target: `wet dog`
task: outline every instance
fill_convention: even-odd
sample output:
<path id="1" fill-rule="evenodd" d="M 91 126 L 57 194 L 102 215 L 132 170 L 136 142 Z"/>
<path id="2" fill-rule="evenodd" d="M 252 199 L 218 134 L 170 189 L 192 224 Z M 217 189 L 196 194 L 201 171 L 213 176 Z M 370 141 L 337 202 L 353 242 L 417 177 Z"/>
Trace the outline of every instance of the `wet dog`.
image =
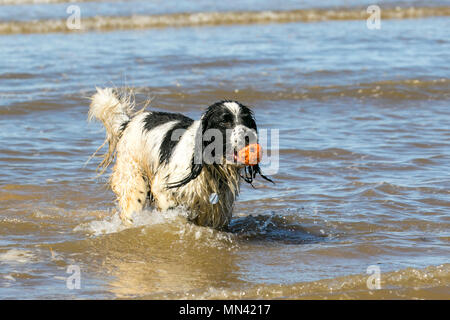
<path id="1" fill-rule="evenodd" d="M 233 207 L 242 180 L 251 184 L 258 173 L 267 181 L 272 181 L 263 175 L 258 164 L 261 157 L 261 149 L 258 143 L 258 132 L 253 112 L 247 107 L 236 101 L 225 100 L 217 102 L 208 107 L 199 120 L 194 120 L 181 114 L 141 110 L 135 112 L 135 105 L 128 95 L 120 95 L 114 88 L 98 89 L 92 98 L 88 118 L 101 120 L 106 130 L 106 141 L 99 149 L 108 143 L 109 147 L 100 166 L 104 171 L 116 159 L 110 181 L 112 189 L 116 195 L 121 212 L 121 220 L 130 223 L 132 213 L 141 211 L 147 204 L 161 210 L 165 210 L 176 207 L 184 207 L 188 213 L 188 218 L 196 224 L 220 229 L 226 227 L 231 220 Z"/>

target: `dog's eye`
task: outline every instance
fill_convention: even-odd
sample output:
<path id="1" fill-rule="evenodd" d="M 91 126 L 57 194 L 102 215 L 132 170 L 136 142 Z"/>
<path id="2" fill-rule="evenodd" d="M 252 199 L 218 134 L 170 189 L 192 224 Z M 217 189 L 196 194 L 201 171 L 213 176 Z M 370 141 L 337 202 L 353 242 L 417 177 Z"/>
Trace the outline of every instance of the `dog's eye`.
<path id="1" fill-rule="evenodd" d="M 233 119 L 232 115 L 228 114 L 224 114 L 223 116 L 222 114 L 222 122 L 229 123 L 233 121 Z"/>

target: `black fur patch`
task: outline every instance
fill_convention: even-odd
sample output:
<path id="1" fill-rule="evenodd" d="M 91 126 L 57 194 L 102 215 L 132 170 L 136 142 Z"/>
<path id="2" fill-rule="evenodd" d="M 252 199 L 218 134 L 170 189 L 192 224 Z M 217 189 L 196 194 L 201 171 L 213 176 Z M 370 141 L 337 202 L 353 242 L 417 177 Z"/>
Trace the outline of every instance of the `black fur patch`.
<path id="1" fill-rule="evenodd" d="M 254 129 L 257 133 L 257 127 L 253 112 L 247 107 L 241 104 L 239 104 L 240 108 L 240 113 L 238 122 L 243 125 L 251 129 Z"/>
<path id="2" fill-rule="evenodd" d="M 193 122 L 193 120 L 183 115 L 178 113 L 158 112 L 151 112 L 145 117 L 144 122 L 144 129 L 149 131 L 160 125 L 162 125 L 168 122 L 173 121 L 188 121 Z"/>
<path id="3" fill-rule="evenodd" d="M 160 151 L 160 163 L 164 162 L 168 163 L 173 151 L 177 145 L 180 139 L 176 140 L 172 140 L 172 135 L 175 130 L 183 129 L 185 130 L 190 126 L 192 125 L 193 121 L 192 119 L 187 118 L 183 120 L 182 120 L 176 124 L 168 131 L 167 132 L 163 139 L 162 146 L 161 144 Z"/>
<path id="4" fill-rule="evenodd" d="M 124 122 L 121 124 L 119 131 L 120 129 L 120 135 L 121 135 L 128 125 L 130 121 L 129 120 Z"/>
<path id="5" fill-rule="evenodd" d="M 175 130 L 180 129 L 186 129 L 195 121 L 183 115 L 178 113 L 156 112 L 151 112 L 144 120 L 144 130 L 151 130 L 160 125 L 173 121 L 179 121 L 168 131 L 167 131 L 163 139 L 160 149 L 160 163 L 166 162 L 167 163 L 171 157 L 172 153 L 178 142 L 178 140 L 172 140 L 172 135 Z"/>

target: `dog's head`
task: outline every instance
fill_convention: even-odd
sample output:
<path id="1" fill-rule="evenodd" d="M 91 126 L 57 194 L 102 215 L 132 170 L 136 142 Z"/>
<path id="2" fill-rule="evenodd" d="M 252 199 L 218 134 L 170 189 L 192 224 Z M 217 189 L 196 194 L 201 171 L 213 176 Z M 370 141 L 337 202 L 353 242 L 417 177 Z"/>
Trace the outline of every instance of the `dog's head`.
<path id="1" fill-rule="evenodd" d="M 203 114 L 200 121 L 200 125 L 197 135 L 195 149 L 195 155 L 192 161 L 192 172 L 183 180 L 170 187 L 178 187 L 183 185 L 196 178 L 200 173 L 205 165 L 221 166 L 226 165 L 235 167 L 241 173 L 241 177 L 247 182 L 251 184 L 258 173 L 266 180 L 272 181 L 262 174 L 258 164 L 261 160 L 262 150 L 258 142 L 258 132 L 256 123 L 253 112 L 247 107 L 236 101 L 224 100 L 215 103 L 207 108 Z"/>
<path id="2" fill-rule="evenodd" d="M 252 111 L 247 107 L 235 101 L 221 101 L 212 105 L 206 110 L 201 119 L 202 141 L 202 154 L 204 163 L 221 165 L 226 164 L 241 167 L 248 165 L 258 165 L 260 158 L 260 149 L 258 142 L 257 125 Z M 247 160 L 245 157 L 245 152 L 249 146 L 254 146 L 253 153 L 247 152 Z"/>

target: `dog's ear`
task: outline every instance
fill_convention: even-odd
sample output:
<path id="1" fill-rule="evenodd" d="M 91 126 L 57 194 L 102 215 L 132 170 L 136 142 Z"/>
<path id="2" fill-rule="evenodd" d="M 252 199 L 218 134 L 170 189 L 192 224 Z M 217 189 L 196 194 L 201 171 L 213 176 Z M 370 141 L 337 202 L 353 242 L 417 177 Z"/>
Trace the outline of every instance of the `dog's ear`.
<path id="1" fill-rule="evenodd" d="M 203 134 L 204 132 L 202 122 L 199 128 L 196 133 L 195 141 L 194 146 L 194 153 L 191 160 L 191 171 L 186 177 L 181 180 L 176 182 L 168 183 L 167 188 L 169 189 L 178 188 L 187 184 L 191 181 L 197 178 L 200 174 L 203 168 L 203 148 L 204 150 L 203 141 Z"/>
<path id="2" fill-rule="evenodd" d="M 209 159 L 211 155 L 214 158 L 214 154 L 206 155 L 205 152 L 206 148 L 212 143 L 211 139 L 215 137 L 214 134 L 218 130 L 216 125 L 215 127 L 214 116 L 212 112 L 210 107 L 202 116 L 200 126 L 196 137 L 195 148 L 197 163 L 201 163 L 206 164 L 205 159 Z M 213 137 L 209 137 L 209 134 L 205 135 L 209 130 L 213 130 Z"/>
<path id="3" fill-rule="evenodd" d="M 203 141 L 203 137 L 205 134 L 207 130 L 211 129 L 211 125 L 212 123 L 211 119 L 213 116 L 212 107 L 209 107 L 203 114 L 200 121 L 200 126 L 198 132 L 197 130 L 196 143 L 200 143 L 201 141 L 202 149 L 202 153 L 203 151 L 207 144 L 206 141 Z"/>
<path id="4" fill-rule="evenodd" d="M 168 189 L 178 188 L 183 186 L 187 184 L 199 176 L 203 168 L 203 164 L 196 164 L 194 163 L 194 159 L 192 159 L 191 170 L 191 171 L 186 177 L 179 181 L 171 183 L 168 183 L 167 188 Z"/>
<path id="5" fill-rule="evenodd" d="M 195 136 L 194 149 L 194 154 L 191 161 L 191 171 L 186 177 L 181 180 L 177 182 L 169 183 L 167 187 L 168 189 L 177 188 L 185 185 L 199 176 L 204 166 L 204 155 L 203 153 L 205 148 L 209 142 L 202 139 L 206 131 L 212 127 L 212 119 L 214 115 L 213 109 L 219 104 L 217 103 L 208 108 L 203 114 L 200 121 L 200 124 Z"/>

